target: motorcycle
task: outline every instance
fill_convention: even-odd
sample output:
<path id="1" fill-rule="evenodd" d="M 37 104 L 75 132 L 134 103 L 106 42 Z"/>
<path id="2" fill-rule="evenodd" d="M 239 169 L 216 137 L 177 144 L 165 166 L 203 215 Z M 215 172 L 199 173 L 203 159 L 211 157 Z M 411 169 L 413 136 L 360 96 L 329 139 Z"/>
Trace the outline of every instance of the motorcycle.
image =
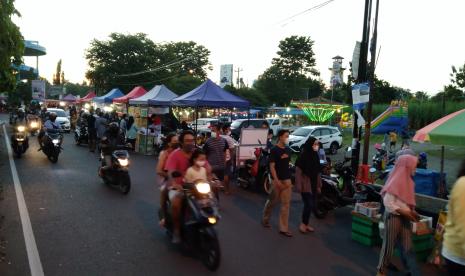
<path id="1" fill-rule="evenodd" d="M 183 203 L 181 218 L 181 242 L 184 247 L 194 252 L 198 252 L 203 263 L 209 270 L 214 271 L 219 267 L 221 258 L 221 252 L 218 237 L 215 226 L 221 217 L 218 210 L 218 204 L 210 184 L 203 182 L 198 182 L 193 184 L 187 183 L 183 184 Z M 168 237 L 172 238 L 174 229 L 172 218 L 169 210 L 171 210 L 169 201 L 166 201 L 166 207 L 165 226 Z M 174 178 L 181 177 L 180 173 L 176 172 L 172 174 Z M 160 209 L 159 216 L 162 217 L 162 212 Z"/>
<path id="2" fill-rule="evenodd" d="M 263 190 L 268 193 L 271 189 L 271 183 L 268 178 L 270 178 L 269 169 L 269 154 L 263 148 L 259 147 L 254 150 L 255 159 L 249 159 L 244 161 L 244 165 L 239 168 L 237 181 L 240 187 L 244 189 L 248 189 L 252 187 L 258 192 L 263 186 Z"/>
<path id="3" fill-rule="evenodd" d="M 32 137 L 33 136 L 39 133 L 42 127 L 41 126 L 41 122 L 40 118 L 36 117 L 31 117 L 28 119 L 29 125 L 29 131 Z"/>
<path id="4" fill-rule="evenodd" d="M 113 188 L 119 189 L 123 194 L 128 194 L 130 190 L 131 186 L 131 182 L 128 168 L 129 166 L 129 154 L 125 146 L 119 148 L 125 148 L 113 151 L 111 158 L 111 167 L 105 170 L 101 170 L 102 167 L 107 166 L 103 153 L 101 153 L 101 165 L 99 169 L 99 175 L 103 180 L 105 184 Z"/>
<path id="5" fill-rule="evenodd" d="M 75 129 L 74 136 L 76 145 L 87 144 L 88 142 L 88 127 L 86 126 L 80 126 Z"/>
<path id="6" fill-rule="evenodd" d="M 395 161 L 395 153 L 390 153 L 384 149 L 381 145 L 377 144 L 375 146 L 376 152 L 372 159 L 372 167 L 376 168 L 379 171 L 383 171 L 386 167 L 394 165 Z"/>
<path id="7" fill-rule="evenodd" d="M 11 146 L 14 152 L 18 158 L 21 158 L 22 154 L 24 154 L 28 148 L 29 146 L 26 128 L 24 125 L 20 125 L 15 128 L 15 133 L 12 135 L 11 140 Z"/>
<path id="8" fill-rule="evenodd" d="M 45 142 L 43 146 L 42 150 L 49 160 L 53 163 L 57 163 L 58 159 L 60 153 L 63 148 L 61 146 L 63 139 L 63 137 L 60 130 L 47 130 L 46 134 L 45 135 Z"/>

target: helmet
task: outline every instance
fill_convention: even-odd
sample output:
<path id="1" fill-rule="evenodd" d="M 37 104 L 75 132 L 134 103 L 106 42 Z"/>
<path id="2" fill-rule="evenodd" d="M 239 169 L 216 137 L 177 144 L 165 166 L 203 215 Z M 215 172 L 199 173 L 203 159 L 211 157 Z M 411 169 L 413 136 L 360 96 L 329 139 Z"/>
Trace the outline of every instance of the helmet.
<path id="1" fill-rule="evenodd" d="M 117 136 L 115 135 L 117 135 L 119 131 L 119 127 L 117 123 L 115 122 L 111 122 L 113 123 L 110 123 L 108 130 L 110 134 Z"/>
<path id="2" fill-rule="evenodd" d="M 57 114 L 52 112 L 52 113 L 49 114 L 49 119 L 54 122 L 56 120 L 57 116 Z"/>
<path id="3" fill-rule="evenodd" d="M 425 152 L 421 152 L 419 155 L 419 158 L 423 160 L 426 160 L 427 158 L 427 154 Z"/>

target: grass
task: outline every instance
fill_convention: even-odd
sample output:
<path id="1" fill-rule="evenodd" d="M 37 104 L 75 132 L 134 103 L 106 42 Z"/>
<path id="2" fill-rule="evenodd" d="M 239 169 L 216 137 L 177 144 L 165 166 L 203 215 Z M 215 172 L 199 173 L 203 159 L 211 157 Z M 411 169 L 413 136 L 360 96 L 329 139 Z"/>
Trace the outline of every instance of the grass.
<path id="1" fill-rule="evenodd" d="M 448 160 L 450 159 L 463 160 L 463 159 L 465 155 L 465 148 L 455 147 L 449 147 L 445 146 L 445 159 Z M 441 151 L 440 147 L 435 149 L 428 149 L 424 151 L 429 155 L 434 156 L 440 158 L 441 156 Z"/>

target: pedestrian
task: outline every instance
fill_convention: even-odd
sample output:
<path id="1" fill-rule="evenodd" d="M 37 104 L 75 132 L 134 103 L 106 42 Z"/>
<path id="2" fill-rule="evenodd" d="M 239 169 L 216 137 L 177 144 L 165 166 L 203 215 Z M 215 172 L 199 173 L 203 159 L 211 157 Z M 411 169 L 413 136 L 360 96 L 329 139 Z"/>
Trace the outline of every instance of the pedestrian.
<path id="1" fill-rule="evenodd" d="M 271 227 L 269 222 L 273 207 L 280 202 L 279 233 L 287 237 L 293 237 L 292 233 L 289 231 L 288 226 L 289 213 L 291 196 L 292 192 L 291 171 L 289 166 L 291 154 L 291 149 L 287 146 L 290 132 L 282 128 L 278 133 L 278 143 L 271 149 L 270 158 L 270 169 L 273 179 L 273 183 L 272 190 L 268 199 L 265 204 L 262 220 L 262 224 L 266 229 Z"/>
<path id="2" fill-rule="evenodd" d="M 230 194 L 230 188 L 229 184 L 231 179 L 233 175 L 233 170 L 235 159 L 235 150 L 237 142 L 234 138 L 231 137 L 231 131 L 229 123 L 222 126 L 222 133 L 221 137 L 225 139 L 226 140 L 228 145 L 228 149 L 226 152 L 226 163 L 224 180 L 225 194 Z"/>
<path id="3" fill-rule="evenodd" d="M 299 156 L 296 161 L 296 171 L 295 182 L 296 188 L 301 194 L 303 205 L 304 203 L 301 223 L 299 227 L 299 231 L 304 234 L 311 232 L 314 232 L 314 228 L 309 225 L 309 220 L 314 207 L 315 199 L 316 195 L 321 192 L 321 176 L 319 151 L 320 143 L 315 137 L 309 137 L 305 143 Z"/>
<path id="4" fill-rule="evenodd" d="M 411 275 L 419 275 L 415 255 L 412 249 L 411 234 L 411 221 L 418 221 L 418 215 L 415 210 L 415 195 L 414 182 L 412 177 L 415 173 L 418 160 L 417 157 L 410 155 L 401 155 L 395 164 L 394 168 L 381 192 L 385 209 L 383 218 L 385 231 L 383 237 L 383 243 L 380 255 L 377 275 L 385 275 L 385 271 L 391 260 L 396 243 L 399 243 L 403 262 L 405 267 Z"/>
<path id="5" fill-rule="evenodd" d="M 323 145 L 319 140 L 318 142 L 318 146 L 319 148 L 318 153 L 319 159 L 325 162 L 327 161 L 326 156 L 325 149 L 324 151 Z"/>
<path id="6" fill-rule="evenodd" d="M 88 137 L 88 141 L 89 151 L 91 152 L 95 152 L 97 136 L 96 125 L 96 117 L 95 117 L 93 108 L 92 107 L 89 111 L 90 113 L 87 117 Z"/>
<path id="7" fill-rule="evenodd" d="M 409 140 L 410 138 L 408 131 L 405 129 L 403 129 L 401 133 L 402 144 L 401 147 L 402 148 L 405 146 L 410 146 Z"/>
<path id="8" fill-rule="evenodd" d="M 127 114 L 122 114 L 121 121 L 120 119 L 119 125 L 122 135 L 124 135 L 124 137 L 126 137 L 126 133 L 128 128 L 127 127 Z"/>
<path id="9" fill-rule="evenodd" d="M 135 150 L 135 146 L 137 135 L 138 130 L 139 130 L 135 124 L 135 121 L 133 116 L 130 116 L 127 123 L 126 128 L 126 141 L 132 145 L 132 149 Z"/>
<path id="10" fill-rule="evenodd" d="M 465 159 L 460 168 L 457 181 L 453 187 L 449 200 L 447 219 L 445 226 L 445 231 L 442 250 L 442 254 L 446 261 L 449 275 L 465 275 L 465 198 Z"/>
<path id="11" fill-rule="evenodd" d="M 95 124 L 95 125 L 97 137 L 97 144 L 100 145 L 100 141 L 105 134 L 107 127 L 109 123 L 108 114 L 104 114 L 101 110 L 96 119 Z"/>
<path id="12" fill-rule="evenodd" d="M 208 139 L 203 147 L 204 152 L 205 151 L 209 165 L 211 166 L 212 172 L 219 180 L 224 181 L 224 174 L 226 166 L 226 152 L 229 148 L 227 141 L 221 137 L 221 125 L 218 123 L 212 127 L 211 132 L 211 138 Z"/>
<path id="13" fill-rule="evenodd" d="M 389 133 L 390 143 L 390 151 L 392 152 L 394 147 L 394 151 L 396 149 L 397 137 L 397 132 L 396 134 L 395 130 L 393 130 Z"/>
<path id="14" fill-rule="evenodd" d="M 384 150 L 388 151 L 387 148 L 390 143 L 390 131 L 387 131 L 384 135 L 383 144 L 383 146 L 382 144 Z"/>

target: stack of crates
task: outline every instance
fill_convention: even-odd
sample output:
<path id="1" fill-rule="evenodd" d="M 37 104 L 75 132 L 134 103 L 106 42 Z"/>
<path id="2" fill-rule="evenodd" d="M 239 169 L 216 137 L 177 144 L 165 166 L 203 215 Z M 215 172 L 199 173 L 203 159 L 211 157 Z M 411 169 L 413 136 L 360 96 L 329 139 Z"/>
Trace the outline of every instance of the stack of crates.
<path id="1" fill-rule="evenodd" d="M 421 262 L 425 262 L 430 255 L 434 246 L 433 240 L 433 236 L 430 232 L 430 234 L 426 234 L 420 235 L 412 234 L 412 242 L 413 250 L 415 253 L 417 260 Z M 394 252 L 395 256 L 400 256 L 400 253 L 397 248 Z"/>
<path id="2" fill-rule="evenodd" d="M 379 230 L 378 223 L 379 225 L 379 220 L 375 218 L 371 218 L 355 212 L 352 212 L 352 231 L 351 235 L 353 240 L 367 246 L 372 246 L 381 244 L 381 239 L 379 234 Z"/>

